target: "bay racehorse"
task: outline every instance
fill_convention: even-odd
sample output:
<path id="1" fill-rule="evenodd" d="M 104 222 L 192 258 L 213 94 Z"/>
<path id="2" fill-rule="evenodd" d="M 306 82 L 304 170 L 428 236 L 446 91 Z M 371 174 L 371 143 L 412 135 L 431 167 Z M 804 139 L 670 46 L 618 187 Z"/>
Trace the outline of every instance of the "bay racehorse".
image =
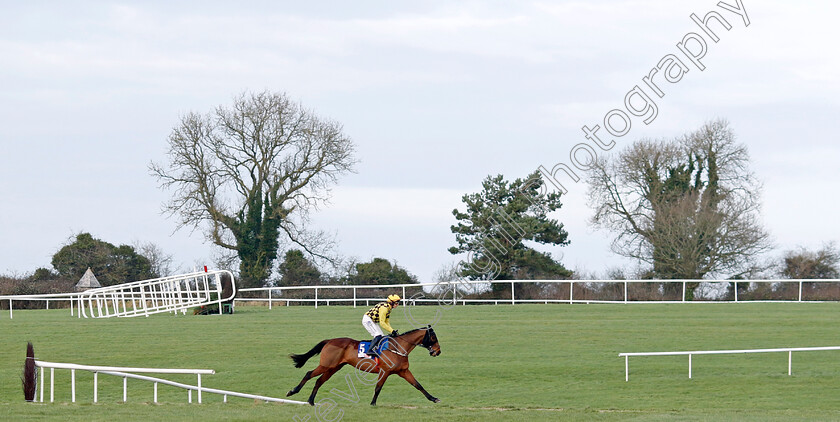
<path id="1" fill-rule="evenodd" d="M 397 374 L 424 394 L 427 399 L 436 403 L 441 401 L 427 392 L 415 378 L 409 369 L 408 355 L 415 347 L 419 345 L 429 350 L 430 355 L 434 357 L 440 355 L 441 351 L 435 332 L 431 326 L 412 330 L 398 336 L 389 338 L 389 343 L 387 350 L 383 350 L 378 359 L 374 360 L 366 356 L 359 358 L 358 353 L 360 341 L 347 338 L 338 338 L 323 340 L 306 353 L 290 355 L 296 368 L 301 368 L 309 358 L 320 353 L 320 359 L 319 366 L 307 372 L 299 384 L 287 393 L 287 397 L 298 393 L 307 381 L 312 378 L 319 377 L 308 400 L 309 405 L 314 405 L 314 400 L 319 389 L 328 379 L 345 365 L 350 365 L 361 371 L 378 374 L 375 390 L 371 405 L 375 405 L 382 386 L 390 375 Z"/>

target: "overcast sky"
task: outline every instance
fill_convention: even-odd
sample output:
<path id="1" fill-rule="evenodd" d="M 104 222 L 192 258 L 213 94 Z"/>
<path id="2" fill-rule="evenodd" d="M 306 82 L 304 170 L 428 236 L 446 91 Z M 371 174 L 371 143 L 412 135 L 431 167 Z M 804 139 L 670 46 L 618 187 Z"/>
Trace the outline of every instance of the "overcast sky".
<path id="1" fill-rule="evenodd" d="M 763 181 L 763 219 L 777 246 L 776 254 L 800 245 L 814 248 L 840 237 L 837 219 L 840 146 L 837 133 L 840 91 L 838 2 L 742 1 L 745 18 L 710 1 L 591 1 L 581 2 L 430 1 L 232 2 L 1 2 L 0 27 L 0 273 L 24 274 L 49 264 L 52 255 L 71 236 L 83 230 L 112 243 L 153 242 L 173 255 L 179 268 L 209 263 L 214 249 L 199 231 L 176 230 L 176 220 L 160 213 L 169 196 L 148 173 L 149 161 L 165 162 L 166 138 L 183 112 L 207 112 L 245 90 L 283 91 L 320 115 L 339 121 L 358 148 L 358 173 L 341 178 L 330 205 L 314 216 L 318 228 L 334 232 L 342 255 L 367 260 L 378 256 L 393 260 L 427 282 L 441 266 L 458 260 L 446 250 L 454 245 L 452 208 L 459 207 L 461 195 L 478 191 L 483 177 L 500 173 L 511 179 L 569 160 L 570 148 L 585 140 L 581 127 L 602 124 L 607 111 L 624 107 L 624 96 L 668 54 L 681 55 L 677 45 L 690 31 L 708 38 L 703 72 L 686 59 L 690 69 L 678 83 L 661 83 L 664 98 L 654 98 L 659 114 L 648 124 L 633 116 L 630 132 L 616 140 L 616 151 L 641 137 L 673 137 L 695 129 L 710 119 L 725 118 L 750 151 L 756 175 Z M 569 268 L 599 273 L 609 266 L 634 266 L 609 252 L 609 234 L 589 229 L 584 183 L 568 183 L 563 208 L 554 215 L 569 231 L 570 246 L 551 250 Z M 709 23 L 720 40 L 714 44 L 690 18 L 715 10 L 731 25 L 731 30 Z"/>

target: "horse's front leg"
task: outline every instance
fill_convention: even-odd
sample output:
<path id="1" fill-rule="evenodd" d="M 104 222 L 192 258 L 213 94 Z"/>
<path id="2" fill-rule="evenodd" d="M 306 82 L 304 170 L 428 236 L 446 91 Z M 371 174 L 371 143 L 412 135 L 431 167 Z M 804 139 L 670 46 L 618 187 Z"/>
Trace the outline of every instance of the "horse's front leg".
<path id="1" fill-rule="evenodd" d="M 408 368 L 407 368 L 397 374 L 405 379 L 408 383 L 412 385 L 417 389 L 424 394 L 427 399 L 435 403 L 441 402 L 439 401 L 441 400 L 437 398 L 428 393 L 422 386 L 415 378 Z"/>
<path id="2" fill-rule="evenodd" d="M 373 406 L 375 406 L 379 394 L 384 384 L 387 379 L 393 372 L 385 372 L 381 370 L 379 379 L 377 383 L 375 388 L 375 392 L 372 400 L 370 404 Z"/>

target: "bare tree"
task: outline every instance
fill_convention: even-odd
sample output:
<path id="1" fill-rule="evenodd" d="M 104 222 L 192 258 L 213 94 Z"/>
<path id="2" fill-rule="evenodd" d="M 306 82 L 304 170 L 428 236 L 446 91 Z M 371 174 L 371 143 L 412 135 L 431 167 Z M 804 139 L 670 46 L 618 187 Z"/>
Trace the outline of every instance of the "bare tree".
<path id="1" fill-rule="evenodd" d="M 613 231 L 616 235 L 612 245 L 613 251 L 621 255 L 637 259 L 652 266 L 652 276 L 664 279 L 678 278 L 701 279 L 709 273 L 737 276 L 749 271 L 754 257 L 770 248 L 769 236 L 760 223 L 760 186 L 749 168 L 749 156 L 745 146 L 736 142 L 734 134 L 726 121 L 718 120 L 706 124 L 698 130 L 675 140 L 639 140 L 617 155 L 596 160 L 589 175 L 590 206 L 596 210 L 591 222 L 597 227 Z"/>
<path id="2" fill-rule="evenodd" d="M 173 271 L 173 255 L 166 253 L 157 245 L 151 242 L 145 242 L 135 241 L 133 246 L 137 253 L 147 258 L 151 266 L 151 273 L 156 277 L 163 277 L 172 275 Z"/>
<path id="3" fill-rule="evenodd" d="M 173 199 L 164 207 L 167 211 L 180 217 L 180 225 L 206 229 L 207 236 L 214 244 L 237 253 L 240 263 L 240 277 L 245 287 L 258 286 L 268 278 L 281 240 L 297 245 L 312 256 L 329 260 L 327 250 L 331 241 L 324 233 L 307 230 L 308 213 L 326 201 L 330 188 L 340 175 L 351 172 L 354 164 L 354 145 L 337 122 L 319 117 L 281 93 L 260 92 L 239 94 L 230 107 L 219 107 L 207 114 L 187 113 L 169 135 L 169 165 L 151 164 L 150 169 L 162 186 L 174 190 Z"/>
<path id="4" fill-rule="evenodd" d="M 801 247 L 795 250 L 789 250 L 784 255 L 780 275 L 785 278 L 796 279 L 835 279 L 840 277 L 840 251 L 834 242 L 825 243 L 822 248 L 816 251 L 809 250 Z"/>

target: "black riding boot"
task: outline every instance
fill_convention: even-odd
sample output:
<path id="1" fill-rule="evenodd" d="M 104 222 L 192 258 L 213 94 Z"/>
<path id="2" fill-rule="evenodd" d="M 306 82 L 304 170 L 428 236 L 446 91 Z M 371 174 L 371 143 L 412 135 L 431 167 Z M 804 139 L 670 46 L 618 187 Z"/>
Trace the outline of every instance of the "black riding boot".
<path id="1" fill-rule="evenodd" d="M 371 342 L 368 352 L 368 354 L 372 357 L 378 356 L 378 355 L 375 351 L 376 347 L 377 347 L 384 336 L 378 335 L 374 337 L 374 338 Z"/>

